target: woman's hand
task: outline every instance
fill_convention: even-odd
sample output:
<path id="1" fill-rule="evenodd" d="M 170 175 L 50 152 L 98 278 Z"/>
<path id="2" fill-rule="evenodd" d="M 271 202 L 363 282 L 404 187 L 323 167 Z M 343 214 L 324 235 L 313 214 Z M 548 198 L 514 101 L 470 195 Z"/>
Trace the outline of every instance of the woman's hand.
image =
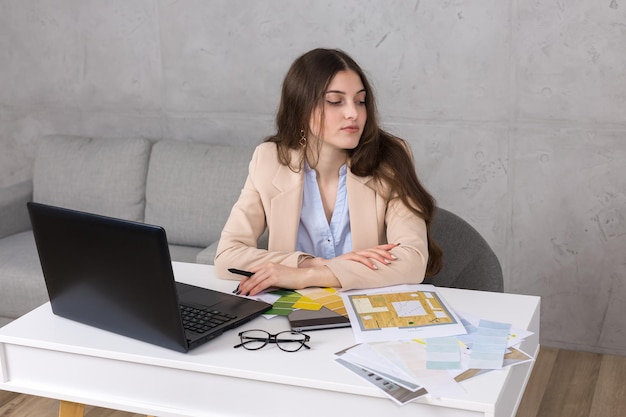
<path id="1" fill-rule="evenodd" d="M 287 267 L 278 263 L 267 263 L 251 268 L 252 276 L 246 279 L 241 280 L 239 287 L 240 294 L 252 296 L 271 288 L 298 289 L 309 287 L 341 287 L 340 282 L 324 264 L 328 261 L 322 258 L 309 258 L 301 262 L 298 268 Z M 352 251 L 339 256 L 334 259 L 343 259 L 361 263 L 374 271 L 379 268 L 374 261 L 387 266 L 397 258 L 390 251 L 399 245 L 394 243 L 380 245 L 367 249 Z"/>
<path id="2" fill-rule="evenodd" d="M 400 245 L 395 243 L 390 244 L 385 244 L 376 246 L 372 248 L 348 252 L 336 258 L 337 259 L 343 259 L 350 260 L 361 263 L 369 268 L 374 270 L 378 269 L 377 265 L 372 261 L 377 261 L 383 265 L 387 265 L 397 259 L 390 251 Z"/>
<path id="3" fill-rule="evenodd" d="M 390 251 L 401 244 L 392 243 L 394 244 L 385 244 L 376 246 L 372 248 L 348 252 L 335 258 L 336 259 L 340 259 L 349 260 L 361 263 L 371 269 L 376 270 L 378 269 L 377 265 L 372 261 L 375 260 L 385 265 L 387 265 L 397 259 Z M 328 260 L 321 258 L 308 258 L 300 263 L 299 268 L 306 268 L 325 265 Z"/>
<path id="4" fill-rule="evenodd" d="M 249 269 L 253 274 L 251 277 L 241 280 L 239 286 L 239 294 L 252 296 L 271 288 L 298 289 L 315 286 L 324 287 L 339 287 L 340 283 L 329 269 L 324 266 L 318 266 L 306 268 L 294 268 L 282 265 L 278 263 L 266 263 Z"/>

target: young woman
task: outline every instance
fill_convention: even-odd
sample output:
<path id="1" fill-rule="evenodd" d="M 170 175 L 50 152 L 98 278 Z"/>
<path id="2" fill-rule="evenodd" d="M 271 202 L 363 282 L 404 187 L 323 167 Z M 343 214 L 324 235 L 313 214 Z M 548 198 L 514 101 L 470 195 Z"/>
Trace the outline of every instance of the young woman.
<path id="1" fill-rule="evenodd" d="M 426 275 L 435 274 L 441 267 L 441 251 L 429 236 L 429 227 L 435 206 L 433 199 L 418 180 L 409 147 L 406 142 L 379 128 L 373 92 L 361 68 L 341 50 L 315 49 L 304 54 L 293 63 L 284 80 L 280 104 L 276 118 L 277 132 L 257 147 L 250 163 L 248 178 L 223 230 L 216 254 L 215 265 L 218 277 L 237 280 L 243 277 L 228 272 L 228 268 L 248 270 L 254 274 L 240 282 L 239 292 L 246 295 L 254 295 L 271 287 L 298 289 L 315 286 L 347 289 L 376 287 L 406 283 L 420 283 Z M 257 242 L 267 228 L 268 234 L 267 249 L 259 248 Z"/>

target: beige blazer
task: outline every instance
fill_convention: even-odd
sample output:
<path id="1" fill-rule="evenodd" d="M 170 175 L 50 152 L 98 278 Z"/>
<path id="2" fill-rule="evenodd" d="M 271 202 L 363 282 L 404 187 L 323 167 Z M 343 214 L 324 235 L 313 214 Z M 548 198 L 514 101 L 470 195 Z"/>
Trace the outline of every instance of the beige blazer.
<path id="1" fill-rule="evenodd" d="M 218 277 L 229 279 L 242 278 L 228 272 L 228 268 L 246 269 L 264 262 L 275 262 L 296 268 L 305 253 L 295 251 L 303 192 L 304 172 L 295 172 L 278 162 L 276 144 L 267 142 L 257 146 L 249 165 L 249 173 L 239 198 L 233 207 L 222 233 L 216 254 L 215 265 Z M 339 280 L 343 289 L 370 288 L 405 283 L 420 283 L 424 278 L 428 256 L 426 228 L 424 220 L 414 214 L 397 199 L 389 199 L 383 187 L 369 177 L 357 177 L 348 169 L 346 181 L 353 249 L 363 249 L 386 243 L 401 243 L 391 251 L 398 258 L 389 265 L 379 264 L 376 271 L 354 261 L 333 259 L 328 261 L 327 265 Z M 267 250 L 258 248 L 256 243 L 267 227 L 269 233 Z M 298 160 L 296 150 L 293 159 Z"/>

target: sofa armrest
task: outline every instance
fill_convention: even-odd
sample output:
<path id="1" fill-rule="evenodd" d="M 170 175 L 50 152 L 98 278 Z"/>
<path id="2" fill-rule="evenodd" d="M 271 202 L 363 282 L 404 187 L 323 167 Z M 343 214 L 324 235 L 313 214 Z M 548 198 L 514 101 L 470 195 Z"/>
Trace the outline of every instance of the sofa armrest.
<path id="1" fill-rule="evenodd" d="M 214 261 L 216 253 L 217 248 L 219 241 L 216 241 L 204 249 L 197 255 L 196 259 L 196 263 L 203 264 L 214 265 Z"/>
<path id="2" fill-rule="evenodd" d="M 215 258 L 218 244 L 219 244 L 219 240 L 217 240 L 204 249 L 197 255 L 196 259 L 196 263 L 214 265 Z M 263 235 L 259 238 L 257 245 L 259 249 L 268 249 L 268 231 L 266 230 Z"/>
<path id="3" fill-rule="evenodd" d="M 6 187 L 0 188 L 0 238 L 24 231 L 29 230 L 31 227 L 26 205 L 27 202 L 32 200 L 33 196 L 33 185 L 31 180 L 29 180 Z"/>

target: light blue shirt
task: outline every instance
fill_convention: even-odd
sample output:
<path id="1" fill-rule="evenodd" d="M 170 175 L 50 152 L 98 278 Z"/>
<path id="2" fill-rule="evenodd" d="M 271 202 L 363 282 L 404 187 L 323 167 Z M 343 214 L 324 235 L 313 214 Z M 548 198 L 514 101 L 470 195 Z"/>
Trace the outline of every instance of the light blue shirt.
<path id="1" fill-rule="evenodd" d="M 345 164 L 339 170 L 339 181 L 336 200 L 331 220 L 329 224 L 326 218 L 318 185 L 315 171 L 305 162 L 304 171 L 304 188 L 301 214 L 296 249 L 300 251 L 319 257 L 330 259 L 351 251 L 352 245 L 346 184 L 347 168 Z"/>

